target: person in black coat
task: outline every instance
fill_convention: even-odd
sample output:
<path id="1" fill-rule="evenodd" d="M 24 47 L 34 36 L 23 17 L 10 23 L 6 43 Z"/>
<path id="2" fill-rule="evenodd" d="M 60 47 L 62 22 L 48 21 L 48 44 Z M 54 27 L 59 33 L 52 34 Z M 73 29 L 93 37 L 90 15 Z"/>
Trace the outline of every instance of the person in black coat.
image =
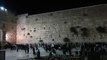
<path id="1" fill-rule="evenodd" d="M 40 50 L 38 49 L 37 53 L 37 57 L 40 58 Z"/>

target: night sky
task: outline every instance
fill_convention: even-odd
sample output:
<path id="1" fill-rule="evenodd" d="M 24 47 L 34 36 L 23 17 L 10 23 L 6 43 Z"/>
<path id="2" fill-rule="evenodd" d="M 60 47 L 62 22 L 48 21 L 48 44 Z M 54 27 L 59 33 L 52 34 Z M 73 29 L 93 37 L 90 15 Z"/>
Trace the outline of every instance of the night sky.
<path id="1" fill-rule="evenodd" d="M 76 8 L 81 7 L 95 5 L 99 4 L 103 4 L 107 3 L 106 0 L 104 1 L 100 0 L 102 1 L 95 0 L 97 1 L 93 0 L 87 1 L 88 0 L 82 1 L 84 0 L 79 1 L 81 0 L 73 0 L 69 1 L 65 0 L 66 1 L 61 0 L 63 1 L 59 0 L 61 1 L 58 0 L 58 1 L 53 0 L 55 1 L 51 0 L 47 1 L 49 0 L 0 0 L 0 5 L 4 6 L 5 7 L 9 10 L 16 14 L 16 15 L 19 14 L 29 13 L 30 14 L 36 14 L 48 12 L 61 10 L 68 9 Z"/>

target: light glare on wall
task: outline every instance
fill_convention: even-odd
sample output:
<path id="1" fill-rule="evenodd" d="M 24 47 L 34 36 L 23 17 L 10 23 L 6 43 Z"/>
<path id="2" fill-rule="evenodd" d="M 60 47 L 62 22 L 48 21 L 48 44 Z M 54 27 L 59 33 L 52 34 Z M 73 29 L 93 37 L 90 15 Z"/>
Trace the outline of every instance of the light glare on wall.
<path id="1" fill-rule="evenodd" d="M 10 42 L 11 33 L 7 32 L 9 33 L 6 33 L 6 41 L 9 42 Z"/>
<path id="2" fill-rule="evenodd" d="M 17 35 L 17 42 L 15 43 L 23 43 L 25 39 L 22 35 Z"/>

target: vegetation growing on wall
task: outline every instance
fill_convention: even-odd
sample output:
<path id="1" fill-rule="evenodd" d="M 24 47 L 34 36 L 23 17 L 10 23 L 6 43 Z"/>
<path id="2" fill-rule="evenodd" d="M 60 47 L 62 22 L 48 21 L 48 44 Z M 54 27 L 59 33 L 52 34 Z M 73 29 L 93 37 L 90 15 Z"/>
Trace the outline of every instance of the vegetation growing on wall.
<path id="1" fill-rule="evenodd" d="M 66 37 L 62 40 L 66 43 L 71 41 L 70 40 L 70 39 Z"/>
<path id="2" fill-rule="evenodd" d="M 72 32 L 76 35 L 78 35 L 78 32 L 75 27 L 71 27 L 70 30 Z"/>
<path id="3" fill-rule="evenodd" d="M 84 28 L 86 27 L 82 28 L 81 27 L 82 34 L 80 34 L 84 37 L 88 37 L 89 33 L 88 28 Z"/>
<path id="4" fill-rule="evenodd" d="M 106 28 L 101 26 L 97 26 L 99 27 L 96 27 L 97 32 L 100 33 L 106 33 Z"/>

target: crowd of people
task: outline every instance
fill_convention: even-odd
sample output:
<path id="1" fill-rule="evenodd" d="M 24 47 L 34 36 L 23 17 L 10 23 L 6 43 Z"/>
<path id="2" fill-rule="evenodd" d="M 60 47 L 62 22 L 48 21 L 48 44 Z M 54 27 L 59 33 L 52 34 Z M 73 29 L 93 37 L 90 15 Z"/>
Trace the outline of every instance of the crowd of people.
<path id="1" fill-rule="evenodd" d="M 106 55 L 107 53 L 107 44 L 105 43 L 68 43 L 62 44 L 58 43 L 56 44 L 52 43 L 52 44 L 41 43 L 39 44 L 24 44 L 26 45 L 22 44 L 16 44 L 9 47 L 12 49 L 16 49 L 17 51 L 17 53 L 20 49 L 25 51 L 25 53 L 29 53 L 29 50 L 30 48 L 35 56 L 36 54 L 39 59 L 41 57 L 40 53 L 41 53 L 39 49 L 37 48 L 41 47 L 47 52 L 49 53 L 49 57 L 52 57 L 53 55 L 57 55 L 56 50 L 58 50 L 62 51 L 63 55 L 75 56 L 76 55 L 83 56 L 87 56 L 91 55 L 92 56 L 97 55 L 95 56 Z M 75 49 L 75 51 L 71 51 L 74 49 Z M 36 49 L 37 51 L 38 52 L 35 51 Z M 74 53 L 76 54 L 73 54 Z"/>

